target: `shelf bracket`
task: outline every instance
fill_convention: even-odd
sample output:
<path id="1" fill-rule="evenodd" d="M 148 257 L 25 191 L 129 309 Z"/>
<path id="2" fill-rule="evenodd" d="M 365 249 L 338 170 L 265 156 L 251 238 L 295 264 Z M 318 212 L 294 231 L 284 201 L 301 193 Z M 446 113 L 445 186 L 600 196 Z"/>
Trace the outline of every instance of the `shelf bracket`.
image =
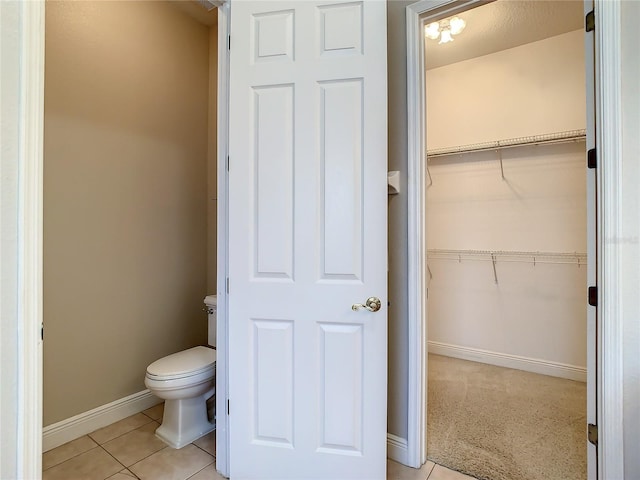
<path id="1" fill-rule="evenodd" d="M 501 176 L 502 180 L 505 180 L 504 172 L 503 168 L 503 164 L 502 151 L 500 150 L 496 150 L 496 151 L 498 154 L 500 165 Z"/>
<path id="2" fill-rule="evenodd" d="M 388 194 L 393 195 L 400 193 L 400 171 L 389 171 L 387 175 L 388 190 Z"/>
<path id="3" fill-rule="evenodd" d="M 491 256 L 493 269 L 494 277 L 494 281 L 496 285 L 498 284 L 498 280 L 496 268 L 496 258 L 495 254 L 492 253 Z"/>

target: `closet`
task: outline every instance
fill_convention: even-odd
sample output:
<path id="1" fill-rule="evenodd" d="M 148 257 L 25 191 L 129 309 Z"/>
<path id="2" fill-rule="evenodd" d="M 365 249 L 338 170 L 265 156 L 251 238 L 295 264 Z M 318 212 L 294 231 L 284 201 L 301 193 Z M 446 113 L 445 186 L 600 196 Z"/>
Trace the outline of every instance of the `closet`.
<path id="1" fill-rule="evenodd" d="M 587 200 L 585 154 L 585 100 L 583 31 L 575 30 L 473 58 L 429 68 L 429 50 L 452 46 L 427 43 L 426 62 L 427 173 L 426 196 L 429 379 L 428 458 L 481 478 L 492 472 L 491 478 L 584 478 L 586 474 L 586 445 L 580 435 L 585 428 Z M 546 454 L 551 465 L 534 472 L 534 462 Z M 542 442 L 536 425 L 553 418 Z M 483 365 L 493 366 L 486 374 Z M 519 396 L 509 397 L 520 388 Z"/>

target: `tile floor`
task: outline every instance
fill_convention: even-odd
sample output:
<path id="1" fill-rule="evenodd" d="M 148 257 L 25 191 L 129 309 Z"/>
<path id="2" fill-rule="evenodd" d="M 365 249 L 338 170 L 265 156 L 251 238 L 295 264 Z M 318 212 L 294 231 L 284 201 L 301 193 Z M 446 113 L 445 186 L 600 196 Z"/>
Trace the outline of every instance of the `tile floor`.
<path id="1" fill-rule="evenodd" d="M 215 431 L 178 450 L 172 449 L 156 438 L 154 433 L 162 419 L 163 405 L 161 404 L 60 446 L 43 454 L 43 480 L 129 480 L 133 479 L 152 480 L 223 480 L 215 468 Z M 473 478 L 428 462 L 420 469 L 408 468 L 389 460 L 387 470 L 387 480 L 468 480 Z"/>

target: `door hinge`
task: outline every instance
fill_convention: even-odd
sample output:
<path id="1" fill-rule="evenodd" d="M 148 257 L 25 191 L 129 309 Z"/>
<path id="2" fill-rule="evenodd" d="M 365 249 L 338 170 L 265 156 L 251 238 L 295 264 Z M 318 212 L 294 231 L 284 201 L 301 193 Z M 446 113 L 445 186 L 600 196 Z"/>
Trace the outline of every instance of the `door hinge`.
<path id="1" fill-rule="evenodd" d="M 229 294 L 229 283 L 230 285 L 229 277 L 227 277 L 226 280 L 226 293 Z"/>
<path id="2" fill-rule="evenodd" d="M 587 14 L 585 18 L 585 26 L 586 32 L 590 32 L 595 30 L 595 17 L 594 12 L 593 10 L 588 13 Z"/>
<path id="3" fill-rule="evenodd" d="M 42 322 L 41 324 L 41 341 L 43 341 L 44 337 L 44 326 Z"/>
<path id="4" fill-rule="evenodd" d="M 230 160 L 229 156 L 227 156 L 226 163 L 226 168 L 227 172 L 229 172 Z"/>
<path id="5" fill-rule="evenodd" d="M 597 153 L 596 148 L 593 148 L 587 151 L 587 165 L 589 169 L 595 169 L 597 166 Z"/>
<path id="6" fill-rule="evenodd" d="M 228 49 L 230 52 L 231 37 L 229 34 L 228 39 Z"/>
<path id="7" fill-rule="evenodd" d="M 230 402 L 228 398 L 227 403 L 227 415 L 229 415 L 230 411 Z"/>
<path id="8" fill-rule="evenodd" d="M 589 287 L 588 288 L 588 301 L 589 305 L 596 307 L 598 302 L 597 303 L 598 297 L 597 286 L 591 286 Z"/>
<path id="9" fill-rule="evenodd" d="M 597 425 L 592 424 L 588 424 L 588 441 L 597 447 L 598 443 L 598 429 Z"/>

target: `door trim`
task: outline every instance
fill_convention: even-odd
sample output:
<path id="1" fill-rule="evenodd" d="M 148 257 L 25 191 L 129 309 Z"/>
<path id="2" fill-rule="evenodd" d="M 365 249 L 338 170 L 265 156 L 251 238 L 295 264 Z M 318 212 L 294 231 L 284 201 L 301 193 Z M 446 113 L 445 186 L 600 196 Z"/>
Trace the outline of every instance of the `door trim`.
<path id="1" fill-rule="evenodd" d="M 218 9 L 218 35 L 217 46 L 218 50 L 217 131 L 217 293 L 217 325 L 216 400 L 216 470 L 225 477 L 229 477 L 229 438 L 228 393 L 229 380 L 228 363 L 228 304 L 227 299 L 228 257 L 228 172 L 227 168 L 228 148 L 229 99 L 229 69 L 230 53 L 229 48 L 230 2 L 224 2 Z"/>
<path id="2" fill-rule="evenodd" d="M 620 3 L 603 0 L 595 0 L 595 51 L 596 139 L 599 166 L 596 170 L 597 229 L 596 249 L 599 262 L 597 277 L 598 288 L 597 327 L 600 336 L 597 348 L 596 373 L 599 396 L 596 411 L 598 422 L 598 477 L 604 479 L 624 477 L 623 380 L 623 336 L 624 320 L 621 308 L 625 299 L 621 280 L 624 264 L 622 242 L 616 239 L 624 239 L 625 231 L 621 217 L 623 209 L 621 156 L 622 152 L 622 130 L 621 113 L 623 109 L 621 90 L 621 45 L 620 38 L 621 26 Z"/>
<path id="3" fill-rule="evenodd" d="M 424 54 L 423 32 L 426 19 L 419 18 L 427 12 L 436 12 L 444 17 L 459 11 L 466 10 L 476 4 L 487 3 L 483 0 L 422 0 L 406 7 L 407 55 L 407 105 L 418 107 L 407 109 L 408 159 L 407 180 L 408 214 L 408 397 L 407 452 L 406 465 L 417 468 L 426 462 L 427 362 L 427 312 L 425 290 L 427 274 L 426 269 L 426 227 L 421 214 L 425 208 L 425 192 L 423 187 L 426 176 L 425 162 L 426 142 L 425 134 L 426 130 Z"/>
<path id="4" fill-rule="evenodd" d="M 596 123 L 599 164 L 597 171 L 598 231 L 597 248 L 600 265 L 598 274 L 599 298 L 597 310 L 598 326 L 601 338 L 597 348 L 599 441 L 598 448 L 598 478 L 624 478 L 623 424 L 623 320 L 621 308 L 624 298 L 619 277 L 623 267 L 622 246 L 619 242 L 604 240 L 624 238 L 623 226 L 619 215 L 622 210 L 623 198 L 618 194 L 622 173 L 619 161 L 622 147 L 621 103 L 620 8 L 618 2 L 595 0 L 596 40 Z M 482 1 L 423 0 L 407 6 L 407 104 L 421 107 L 408 110 L 408 241 L 409 249 L 408 308 L 408 416 L 407 465 L 418 468 L 426 459 L 426 357 L 427 353 L 426 306 L 423 288 L 425 284 L 426 232 L 420 213 L 425 204 L 425 183 L 424 154 L 425 150 L 424 73 L 424 44 L 421 33 L 424 23 L 419 16 L 431 11 L 452 10 L 463 4 L 467 8 Z"/>
<path id="5" fill-rule="evenodd" d="M 19 66 L 20 81 L 3 83 L 3 94 L 20 101 L 2 105 L 3 132 L 9 134 L 3 141 L 3 155 L 7 155 L 7 163 L 14 171 L 7 178 L 15 177 L 15 183 L 2 191 L 2 204 L 10 215 L 2 215 L 3 240 L 9 240 L 3 246 L 9 262 L 1 268 L 3 280 L 7 280 L 6 290 L 2 291 L 2 301 L 15 306 L 15 310 L 9 308 L 13 315 L 3 318 L 3 330 L 0 336 L 0 349 L 5 352 L 3 369 L 14 370 L 6 375 L 15 389 L 15 395 L 4 395 L 0 417 L 3 438 L 7 441 L 6 461 L 2 474 L 18 478 L 41 478 L 42 436 L 42 348 L 41 331 L 42 321 L 43 225 L 43 129 L 44 107 L 44 33 L 45 5 L 42 0 L 12 6 L 8 4 L 1 5 L 0 37 L 18 45 L 8 60 Z"/>

